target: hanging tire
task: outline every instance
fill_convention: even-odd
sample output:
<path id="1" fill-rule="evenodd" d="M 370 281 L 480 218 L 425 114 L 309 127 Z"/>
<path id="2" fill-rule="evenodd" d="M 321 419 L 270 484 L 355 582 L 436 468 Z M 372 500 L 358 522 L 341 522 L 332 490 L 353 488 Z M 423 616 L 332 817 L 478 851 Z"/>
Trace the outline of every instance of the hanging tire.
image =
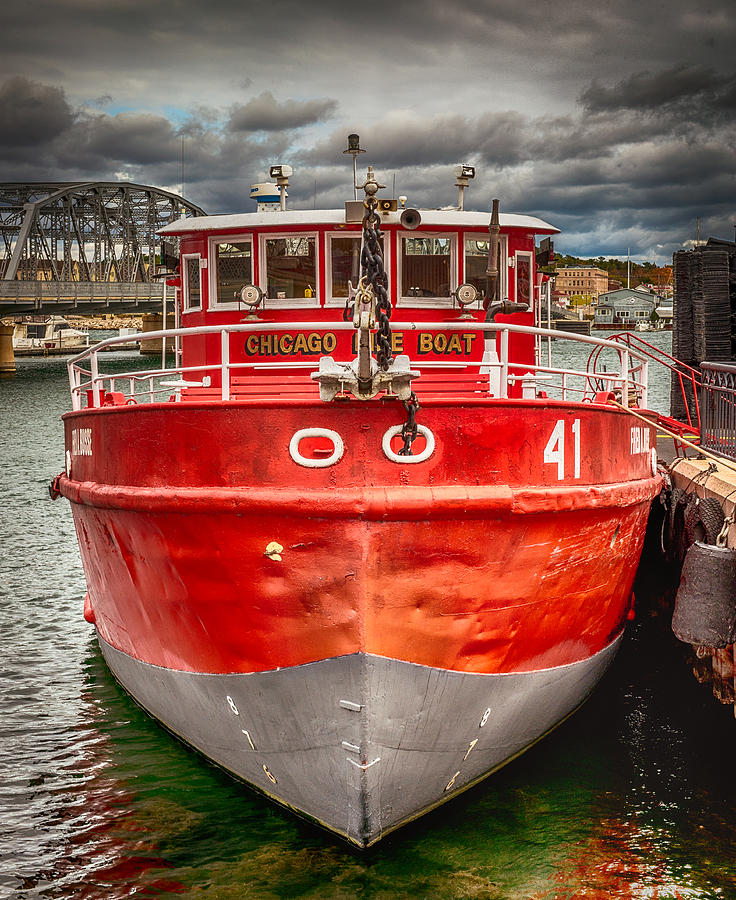
<path id="1" fill-rule="evenodd" d="M 718 536 L 723 526 L 725 517 L 720 503 L 713 497 L 701 498 L 696 495 L 691 494 L 688 500 L 684 515 L 685 534 L 688 545 L 692 545 L 695 541 L 715 545 Z"/>
<path id="2" fill-rule="evenodd" d="M 663 525 L 665 532 L 666 557 L 670 560 L 682 564 L 688 545 L 685 530 L 685 512 L 688 496 L 682 489 L 675 487 L 670 492 L 668 508 Z"/>

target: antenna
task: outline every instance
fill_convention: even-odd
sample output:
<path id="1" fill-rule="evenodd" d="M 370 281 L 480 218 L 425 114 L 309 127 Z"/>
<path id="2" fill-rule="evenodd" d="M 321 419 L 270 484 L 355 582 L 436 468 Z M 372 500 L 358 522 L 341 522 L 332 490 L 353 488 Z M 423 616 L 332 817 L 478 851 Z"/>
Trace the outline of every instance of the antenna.
<path id="1" fill-rule="evenodd" d="M 357 170 L 357 158 L 358 154 L 366 152 L 365 150 L 361 149 L 359 145 L 360 141 L 358 134 L 349 134 L 347 139 L 348 141 L 348 148 L 342 152 L 345 154 L 351 154 L 353 158 L 353 171 L 354 193 L 354 200 L 358 201 Z"/>

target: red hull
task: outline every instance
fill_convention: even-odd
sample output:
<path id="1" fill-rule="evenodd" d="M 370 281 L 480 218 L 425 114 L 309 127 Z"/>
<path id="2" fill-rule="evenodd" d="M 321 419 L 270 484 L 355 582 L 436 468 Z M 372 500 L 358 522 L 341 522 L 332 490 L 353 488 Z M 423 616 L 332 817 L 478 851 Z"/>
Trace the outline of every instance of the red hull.
<path id="1" fill-rule="evenodd" d="M 109 645 L 148 663 L 190 672 L 259 672 L 360 652 L 473 674 L 524 672 L 582 661 L 600 651 L 621 631 L 640 554 L 649 503 L 660 487 L 643 442 L 633 444 L 631 418 L 596 405 L 541 402 L 427 403 L 420 416 L 437 438 L 436 452 L 422 465 L 396 464 L 380 453 L 381 434 L 402 418 L 396 400 L 367 404 L 261 403 L 257 419 L 251 404 L 169 404 L 81 411 L 66 417 L 67 447 L 75 448 L 74 430 L 89 429 L 92 452 L 73 455 L 71 480 L 62 479 L 62 491 L 71 499 L 97 628 Z M 288 453 L 289 439 L 297 429 L 317 425 L 337 430 L 345 442 L 345 456 L 333 467 L 309 469 L 294 464 Z M 555 426 L 568 433 L 568 454 L 561 472 L 559 457 L 544 461 Z M 581 436 L 576 460 L 570 434 L 576 421 Z M 282 545 L 281 560 L 265 553 L 271 541 Z"/>

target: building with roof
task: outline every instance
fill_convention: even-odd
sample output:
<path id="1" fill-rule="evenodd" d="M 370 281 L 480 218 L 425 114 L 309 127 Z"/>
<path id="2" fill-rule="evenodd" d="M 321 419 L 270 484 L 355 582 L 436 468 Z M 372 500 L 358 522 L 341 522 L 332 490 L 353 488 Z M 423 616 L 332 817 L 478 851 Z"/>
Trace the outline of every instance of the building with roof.
<path id="1" fill-rule="evenodd" d="M 589 303 L 597 300 L 602 293 L 608 291 L 608 273 L 603 269 L 590 266 L 582 266 L 578 267 L 565 267 L 556 269 L 555 276 L 555 290 L 570 297 L 582 297 Z"/>
<path id="2" fill-rule="evenodd" d="M 641 290 L 625 288 L 619 290 L 607 292 L 600 295 L 594 315 L 594 327 L 614 327 L 633 326 L 640 321 L 648 321 L 656 307 L 656 296 Z"/>

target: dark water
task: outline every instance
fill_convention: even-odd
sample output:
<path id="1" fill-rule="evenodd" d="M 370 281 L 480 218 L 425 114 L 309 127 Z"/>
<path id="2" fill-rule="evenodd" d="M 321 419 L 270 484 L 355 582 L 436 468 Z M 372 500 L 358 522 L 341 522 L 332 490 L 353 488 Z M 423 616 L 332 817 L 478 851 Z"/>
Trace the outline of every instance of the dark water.
<path id="1" fill-rule="evenodd" d="M 616 663 L 587 706 L 550 737 L 468 794 L 387 839 L 370 855 L 362 856 L 249 792 L 172 739 L 133 704 L 109 676 L 82 612 L 84 585 L 68 504 L 48 499 L 47 482 L 64 467 L 60 415 L 68 406 L 64 361 L 19 359 L 17 376 L 0 381 L 0 542 L 0 898 L 255 898 L 460 898 L 548 900 L 555 898 L 736 898 L 736 723 L 730 708 L 721 706 L 689 674 L 678 646 L 660 622 L 645 615 L 631 628 Z M 130 367 L 130 356 L 114 364 Z"/>

